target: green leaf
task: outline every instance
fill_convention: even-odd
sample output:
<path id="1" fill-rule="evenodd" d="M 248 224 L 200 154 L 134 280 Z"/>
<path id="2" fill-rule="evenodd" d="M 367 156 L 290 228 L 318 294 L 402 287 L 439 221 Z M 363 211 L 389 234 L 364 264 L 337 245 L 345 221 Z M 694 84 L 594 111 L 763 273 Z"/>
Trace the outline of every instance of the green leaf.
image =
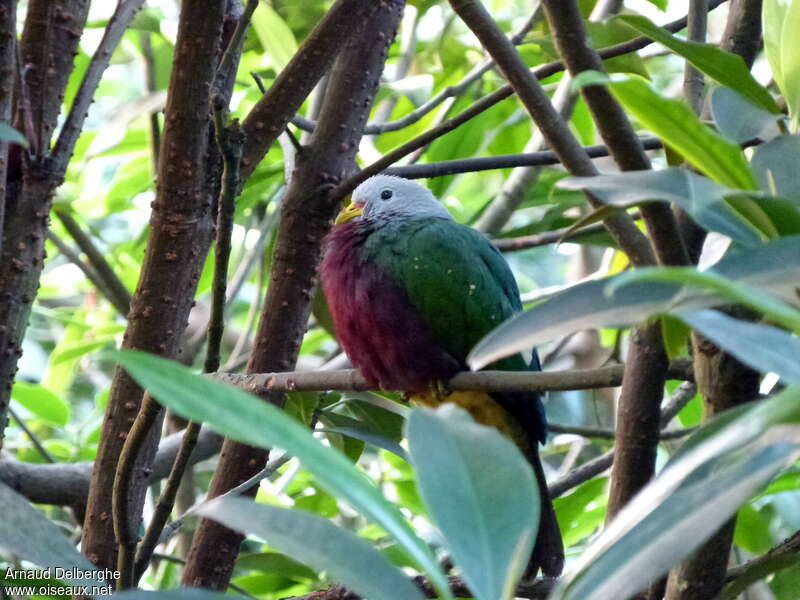
<path id="1" fill-rule="evenodd" d="M 91 575 L 97 572 L 85 556 L 76 550 L 73 544 L 63 533 L 61 529 L 25 499 L 4 484 L 0 482 L 0 504 L 3 508 L 3 517 L 0 521 L 0 554 L 29 562 L 44 568 L 48 567 L 57 568 L 72 570 L 75 577 L 58 576 L 58 578 L 76 585 L 99 585 L 102 579 Z"/>
<path id="2" fill-rule="evenodd" d="M 423 570 L 429 575 L 444 598 L 452 598 L 447 582 L 429 548 L 419 539 L 398 508 L 384 498 L 373 484 L 341 453 L 320 443 L 309 430 L 274 406 L 240 390 L 198 375 L 178 363 L 137 351 L 110 352 L 141 386 L 145 388 L 163 404 L 188 419 L 205 422 L 214 430 L 237 441 L 263 448 L 279 447 L 300 460 L 304 467 L 313 473 L 320 485 L 334 496 L 345 500 L 364 515 L 382 526 L 400 542 Z"/>
<path id="3" fill-rule="evenodd" d="M 517 582 L 525 567 L 536 537 L 540 507 L 538 489 L 530 466 L 514 443 L 494 429 L 476 424 L 464 410 L 452 404 L 446 404 L 435 411 L 422 408 L 413 410 L 409 418 L 406 431 L 412 460 L 416 468 L 420 492 L 434 522 L 442 531 L 447 545 L 469 586 L 479 600 L 494 600 L 511 598 Z"/>
<path id="4" fill-rule="evenodd" d="M 782 135 L 756 148 L 752 158 L 751 165 L 758 179 L 761 189 L 788 199 L 800 210 L 800 180 L 797 176 L 797 169 L 800 162 L 800 135 Z"/>
<path id="5" fill-rule="evenodd" d="M 261 553 L 242 554 L 236 563 L 237 568 L 247 569 L 264 572 L 277 572 L 286 576 L 298 579 L 316 579 L 317 575 L 313 570 L 289 557 L 287 555 L 275 552 L 265 552 Z"/>
<path id="6" fill-rule="evenodd" d="M 570 190 L 588 189 L 607 204 L 628 208 L 647 202 L 662 200 L 677 203 L 703 227 L 711 231 L 716 231 L 744 244 L 753 245 L 763 241 L 757 227 L 747 221 L 726 202 L 726 198 L 748 193 L 728 188 L 700 175 L 678 167 L 669 167 L 658 171 L 634 171 L 590 177 L 572 177 L 560 180 L 558 186 Z"/>
<path id="7" fill-rule="evenodd" d="M 797 133 L 800 125 L 800 56 L 797 50 L 797 43 L 796 38 L 797 32 L 800 28 L 800 3 L 793 1 L 788 3 L 781 36 L 781 58 L 784 88 L 781 88 L 788 106 L 794 132 Z"/>
<path id="8" fill-rule="evenodd" d="M 36 416 L 55 426 L 65 426 L 69 422 L 70 414 L 70 407 L 68 403 L 43 386 L 22 381 L 16 381 L 12 389 L 12 398 Z"/>
<path id="9" fill-rule="evenodd" d="M 775 81 L 780 89 L 784 90 L 784 79 L 781 56 L 781 38 L 783 25 L 786 20 L 786 12 L 791 3 L 780 0 L 763 0 L 762 19 L 764 38 L 764 48 Z"/>
<path id="10" fill-rule="evenodd" d="M 260 2 L 252 17 L 253 27 L 263 47 L 268 55 L 276 71 L 280 72 L 288 63 L 298 49 L 296 40 L 291 30 L 281 16 L 268 4 L 264 2 Z"/>
<path id="11" fill-rule="evenodd" d="M 0 141 L 4 141 L 18 144 L 25 148 L 29 148 L 28 142 L 24 135 L 9 124 L 4 122 L 0 122 Z"/>
<path id="12" fill-rule="evenodd" d="M 734 539 L 734 543 L 738 546 L 742 547 L 752 554 L 762 554 L 768 551 L 773 545 L 773 541 L 769 531 L 769 520 L 760 512 L 751 505 L 745 505 L 738 511 Z"/>
<path id="13" fill-rule="evenodd" d="M 710 105 L 715 124 L 720 132 L 737 143 L 741 143 L 755 139 L 770 139 L 779 133 L 778 120 L 786 118 L 782 114 L 777 115 L 754 104 L 731 88 L 721 86 L 715 88 L 711 93 L 711 100 Z"/>
<path id="14" fill-rule="evenodd" d="M 750 406 L 690 450 L 676 457 L 624 508 L 563 576 L 551 598 L 555 600 L 594 600 L 630 597 L 692 552 L 786 464 L 797 459 L 800 415 L 800 388 L 789 388 L 775 398 Z"/>
<path id="15" fill-rule="evenodd" d="M 748 366 L 763 373 L 774 372 L 789 382 L 800 383 L 800 363 L 797 359 L 800 354 L 800 338 L 772 326 L 737 320 L 717 311 L 705 310 L 686 314 L 680 314 L 680 318 L 693 328 Z"/>
<path id="16" fill-rule="evenodd" d="M 780 110 L 770 94 L 753 76 L 740 56 L 723 50 L 714 45 L 690 41 L 681 40 L 641 15 L 619 15 L 613 20 L 627 25 L 685 58 L 697 69 L 723 85 L 732 88 L 756 105 L 774 114 L 778 114 Z"/>
<path id="17" fill-rule="evenodd" d="M 321 430 L 327 433 L 336 433 L 356 439 L 373 445 L 391 452 L 404 460 L 408 460 L 407 452 L 396 442 L 387 437 L 377 433 L 363 423 L 345 416 L 330 412 L 324 414 L 323 421 L 327 420 L 336 425 Z"/>
<path id="18" fill-rule="evenodd" d="M 679 282 L 631 281 L 632 274 L 622 274 L 602 280 L 591 281 L 573 286 L 526 311 L 512 317 L 492 331 L 475 346 L 468 357 L 468 363 L 472 369 L 478 369 L 501 358 L 579 330 L 630 325 L 655 314 L 683 312 L 716 306 L 729 301 L 728 297 L 696 287 L 684 286 L 681 275 L 674 277 Z M 716 275 L 730 280 L 734 283 L 769 292 L 790 302 L 794 301 L 796 283 L 800 278 L 800 263 L 796 260 L 800 253 L 800 236 L 786 236 L 754 248 L 730 250 L 713 268 Z M 770 301 L 762 292 L 759 298 L 748 297 L 749 301 Z M 633 273 L 656 273 L 659 269 L 638 269 Z M 620 287 L 618 283 L 624 276 L 629 283 Z M 787 306 L 771 307 L 779 312 Z M 672 271 L 684 275 L 690 271 Z M 791 313 L 784 315 L 791 318 Z"/>
<path id="19" fill-rule="evenodd" d="M 613 94 L 642 125 L 654 133 L 711 179 L 726 186 L 741 189 L 756 189 L 755 181 L 740 147 L 706 126 L 690 108 L 681 101 L 664 98 L 641 79 L 630 78 L 622 81 L 612 81 L 609 86 Z"/>
<path id="20" fill-rule="evenodd" d="M 731 281 L 715 273 L 710 269 L 704 272 L 688 267 L 662 267 L 658 268 L 648 268 L 622 274 L 613 281 L 606 290 L 606 293 L 613 294 L 614 290 L 631 282 L 642 282 L 646 281 L 682 284 L 690 288 L 695 287 L 703 288 L 733 302 L 740 303 L 762 313 L 769 318 L 793 330 L 800 331 L 800 312 L 784 302 L 764 293 L 764 290 Z M 676 306 L 672 312 L 681 316 L 688 310 Z"/>
<path id="21" fill-rule="evenodd" d="M 612 20 L 602 22 L 588 21 L 584 22 L 593 48 L 601 48 L 627 41 L 638 35 L 625 26 Z M 645 78 L 649 76 L 644 60 L 635 52 L 603 60 L 603 69 L 609 73 L 632 73 Z"/>
<path id="22" fill-rule="evenodd" d="M 382 598 L 386 590 L 392 590 L 392 597 L 401 600 L 422 600 L 422 593 L 406 575 L 392 565 L 366 541 L 320 517 L 309 512 L 259 504 L 247 499 L 230 497 L 213 500 L 197 509 L 199 513 L 237 531 L 254 534 L 266 540 L 270 545 L 319 571 L 326 571 L 332 579 L 359 594 L 369 598 Z"/>

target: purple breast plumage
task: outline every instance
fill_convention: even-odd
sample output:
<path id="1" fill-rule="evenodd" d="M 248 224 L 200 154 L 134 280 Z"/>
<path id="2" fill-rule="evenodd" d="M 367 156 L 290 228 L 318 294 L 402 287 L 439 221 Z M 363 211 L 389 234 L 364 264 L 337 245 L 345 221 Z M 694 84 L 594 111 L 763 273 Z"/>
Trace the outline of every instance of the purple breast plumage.
<path id="1" fill-rule="evenodd" d="M 437 345 L 429 329 L 417 312 L 403 289 L 383 273 L 377 265 L 362 258 L 361 245 L 373 231 L 370 222 L 360 221 L 339 225 L 325 238 L 326 253 L 320 269 L 322 282 L 339 341 L 355 367 L 359 369 L 369 384 L 376 387 L 414 392 L 425 391 L 433 380 L 449 379 L 462 368 L 457 361 Z"/>

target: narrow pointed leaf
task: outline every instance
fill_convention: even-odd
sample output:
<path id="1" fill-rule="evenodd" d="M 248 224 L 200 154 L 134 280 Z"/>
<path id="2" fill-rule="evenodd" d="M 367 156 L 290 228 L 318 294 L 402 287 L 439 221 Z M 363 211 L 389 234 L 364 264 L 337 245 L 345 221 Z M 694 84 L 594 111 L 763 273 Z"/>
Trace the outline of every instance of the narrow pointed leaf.
<path id="1" fill-rule="evenodd" d="M 321 572 L 326 572 L 330 578 L 366 598 L 375 599 L 384 598 L 387 590 L 392 590 L 392 597 L 401 600 L 422 600 L 423 595 L 407 576 L 390 564 L 386 558 L 365 540 L 319 516 L 306 511 L 259 504 L 242 498 L 218 498 L 197 509 L 199 513 L 228 527 L 246 534 L 254 534 L 268 542 L 270 546 Z"/>
<path id="2" fill-rule="evenodd" d="M 779 396 L 746 409 L 720 427 L 713 422 L 696 433 L 702 438 L 705 428 L 714 425 L 714 433 L 675 459 L 619 513 L 614 521 L 584 552 L 562 579 L 552 598 L 562 600 L 598 600 L 611 597 L 629 597 L 663 574 L 672 566 L 687 556 L 710 535 L 785 465 L 797 459 L 800 429 L 800 388 L 790 388 Z"/>
<path id="3" fill-rule="evenodd" d="M 680 318 L 707 338 L 750 367 L 764 373 L 773 372 L 788 382 L 800 383 L 800 338 L 770 325 L 740 321 L 715 310 L 705 310 L 686 314 L 680 314 Z"/>
<path id="4" fill-rule="evenodd" d="M 472 369 L 478 369 L 496 360 L 572 332 L 590 328 L 624 326 L 636 323 L 654 314 L 686 312 L 712 307 L 730 301 L 718 293 L 677 283 L 658 281 L 630 281 L 630 275 L 622 274 L 616 276 L 575 285 L 506 321 L 481 340 L 473 349 L 468 357 L 468 363 Z M 800 278 L 800 236 L 787 236 L 753 248 L 732 250 L 712 268 L 716 275 L 761 291 L 767 291 L 789 302 L 796 300 L 796 283 Z M 617 285 L 624 278 L 629 278 L 629 283 L 623 286 Z M 762 301 L 770 300 L 765 296 Z"/>
<path id="5" fill-rule="evenodd" d="M 660 171 L 635 171 L 590 177 L 571 177 L 559 181 L 558 186 L 567 189 L 587 189 L 608 204 L 628 208 L 642 203 L 661 200 L 676 203 L 689 213 L 699 224 L 710 231 L 716 231 L 744 244 L 753 245 L 762 241 L 762 236 L 756 227 L 747 221 L 726 202 L 726 198 L 748 193 L 723 186 L 707 178 L 678 167 L 671 167 Z"/>
<path id="6" fill-rule="evenodd" d="M 608 85 L 613 94 L 635 118 L 709 177 L 718 183 L 737 189 L 755 189 L 755 181 L 740 147 L 706 126 L 690 108 L 681 101 L 664 98 L 641 79 L 631 78 L 621 81 L 613 81 Z"/>
<path id="7" fill-rule="evenodd" d="M 470 588 L 479 600 L 496 600 L 508 598 L 524 569 L 536 536 L 540 506 L 538 492 L 532 471 L 519 449 L 495 429 L 476 424 L 465 411 L 452 404 L 446 404 L 437 410 L 419 409 L 412 411 L 406 430 L 412 459 L 418 476 L 418 487 L 431 516 L 444 535 L 448 547 Z"/>
<path id="8" fill-rule="evenodd" d="M 728 87 L 721 86 L 714 89 L 711 94 L 711 109 L 715 124 L 721 133 L 740 144 L 758 138 L 764 140 L 769 140 L 779 134 L 778 120 L 786 118 L 781 114 L 777 115 L 754 104 L 736 91 Z"/>
<path id="9" fill-rule="evenodd" d="M 667 47 L 686 59 L 697 69 L 718 82 L 735 90 L 754 104 L 774 114 L 780 113 L 779 108 L 770 94 L 753 76 L 740 56 L 725 51 L 711 44 L 682 40 L 641 15 L 620 15 L 613 20 L 624 23 L 653 40 Z"/>
<path id="10" fill-rule="evenodd" d="M 800 208 L 800 180 L 797 176 L 797 166 L 800 162 L 800 135 L 785 135 L 776 138 L 758 147 L 754 152 L 751 165 L 758 179 L 762 189 L 781 196 L 792 202 L 796 207 Z"/>
<path id="11" fill-rule="evenodd" d="M 237 441 L 263 448 L 279 447 L 298 459 L 314 475 L 320 486 L 333 495 L 346 501 L 368 518 L 379 524 L 394 536 L 432 579 L 443 597 L 452 598 L 447 582 L 429 548 L 415 533 L 396 506 L 386 500 L 368 478 L 341 453 L 320 443 L 309 430 L 279 409 L 260 399 L 235 388 L 196 374 L 179 364 L 153 355 L 134 351 L 110 352 L 141 386 L 147 389 L 160 402 L 185 418 L 206 423 L 214 430 Z"/>
<path id="12" fill-rule="evenodd" d="M 88 576 L 64 577 L 63 580 L 75 585 L 89 586 L 102 584 L 102 578 L 90 577 L 88 573 L 95 570 L 94 566 L 84 555 L 80 553 L 59 528 L 23 497 L 4 484 L 0 482 L 0 504 L 4 515 L 0 522 L 0 557 L 22 559 L 43 568 L 51 567 L 72 570 L 77 574 L 86 572 Z"/>

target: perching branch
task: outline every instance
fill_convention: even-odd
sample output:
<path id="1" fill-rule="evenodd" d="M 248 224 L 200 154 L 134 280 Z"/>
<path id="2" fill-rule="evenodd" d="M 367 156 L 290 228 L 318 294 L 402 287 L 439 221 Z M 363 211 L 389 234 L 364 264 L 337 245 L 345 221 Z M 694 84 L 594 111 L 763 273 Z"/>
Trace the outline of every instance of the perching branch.
<path id="1" fill-rule="evenodd" d="M 447 382 L 446 386 L 450 391 L 527 392 L 558 391 L 615 387 L 621 384 L 626 367 L 622 365 L 614 365 L 592 369 L 537 372 L 525 371 L 493 371 L 461 372 Z M 219 373 L 213 375 L 216 379 L 255 394 L 326 390 L 331 391 L 366 391 L 372 389 L 357 370 L 349 370 L 281 372 L 253 374 Z M 669 364 L 668 375 L 669 379 L 691 380 L 690 359 L 676 359 Z"/>
<path id="2" fill-rule="evenodd" d="M 11 487 L 34 503 L 70 506 L 84 503 L 87 496 L 92 465 L 88 462 L 47 464 L 27 463 L 5 458 L 0 461 L 0 481 Z M 182 430 L 162 440 L 152 466 L 152 472 L 148 474 L 148 484 L 167 477 L 182 445 L 182 439 L 185 434 Z M 551 484 L 551 496 L 558 496 L 609 467 L 612 461 L 609 457 L 605 466 L 595 463 L 599 458 L 582 465 Z M 222 441 L 221 436 L 204 427 L 200 431 L 197 445 L 189 460 L 191 465 L 211 457 L 219 451 Z M 694 395 L 694 384 L 688 382 L 681 385 L 671 398 L 666 401 L 662 413 L 662 430 L 670 421 Z M 673 366 L 675 370 L 674 376 L 678 378 L 690 376 L 688 361 L 677 361 Z M 347 377 L 339 383 L 345 384 Z M 269 464 L 276 464 L 277 458 Z"/>

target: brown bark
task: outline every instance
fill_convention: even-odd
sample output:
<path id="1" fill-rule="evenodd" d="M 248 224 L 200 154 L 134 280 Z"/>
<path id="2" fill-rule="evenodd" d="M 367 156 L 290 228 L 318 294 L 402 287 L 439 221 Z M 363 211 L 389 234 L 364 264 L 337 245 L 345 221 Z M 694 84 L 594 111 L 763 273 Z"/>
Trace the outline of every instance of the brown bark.
<path id="1" fill-rule="evenodd" d="M 152 206 L 150 235 L 137 289 L 132 301 L 122 347 L 140 349 L 166 356 L 174 356 L 179 348 L 181 335 L 186 326 L 199 274 L 209 246 L 213 229 L 211 213 L 212 191 L 207 188 L 206 164 L 209 134 L 209 91 L 217 66 L 225 0 L 214 0 L 200 4 L 184 0 L 182 8 L 167 105 L 156 198 Z M 113 380 L 103 425 L 103 431 L 93 472 L 83 538 L 83 550 L 95 564 L 102 568 L 114 568 L 116 564 L 116 545 L 111 516 L 112 485 L 119 455 L 142 400 L 142 389 L 119 367 Z M 140 455 L 130 499 L 132 514 L 139 515 L 145 486 L 159 428 L 155 426 Z"/>
<path id="2" fill-rule="evenodd" d="M 611 520 L 616 514 L 650 479 L 654 473 L 659 431 L 660 414 L 658 410 L 663 393 L 667 362 L 663 347 L 660 324 L 656 322 L 640 327 L 631 333 L 626 372 L 617 409 L 616 446 L 614 462 L 612 468 L 607 520 Z M 646 399 L 646 404 L 642 403 L 641 398 Z M 654 404 L 657 410 L 651 410 Z"/>
<path id="3" fill-rule="evenodd" d="M 8 178 L 5 192 L 2 243 L 0 254 L 0 448 L 6 423 L 6 412 L 18 359 L 22 352 L 22 342 L 37 289 L 44 258 L 44 244 L 53 189 L 60 183 L 63 173 L 54 173 L 50 168 L 50 158 L 42 153 L 47 148 L 60 110 L 66 84 L 73 67 L 73 59 L 88 11 L 89 0 L 33 0 L 29 3 L 26 21 L 20 45 L 20 54 L 24 75 L 25 101 L 16 102 L 18 107 L 25 106 L 26 111 L 20 111 L 16 120 L 17 127 L 26 133 L 31 145 L 29 153 L 16 146 L 8 168 Z"/>
<path id="4" fill-rule="evenodd" d="M 605 85 L 584 86 L 581 91 L 591 112 L 595 123 L 614 160 L 623 171 L 634 170 L 649 170 L 651 165 L 642 145 L 623 109 L 615 100 Z M 604 71 L 600 56 L 588 44 L 586 32 L 578 5 L 574 0 L 545 0 L 543 4 L 556 41 L 557 46 L 570 74 L 574 77 L 586 70 Z M 646 203 L 640 208 L 659 263 L 669 265 L 686 265 L 688 258 L 675 219 L 666 202 Z"/>
<path id="5" fill-rule="evenodd" d="M 693 365 L 697 375 L 697 383 L 704 400 L 704 421 L 725 410 L 756 398 L 759 390 L 759 374 L 743 365 L 698 334 L 692 333 Z M 725 583 L 727 566 L 735 528 L 735 517 L 724 525 L 686 560 L 671 571 L 667 580 L 665 597 L 669 600 L 680 598 L 695 599 L 714 597 L 720 592 Z M 752 65 L 761 43 L 761 0 L 733 0 L 730 4 L 728 18 L 721 45 L 725 50 L 741 55 L 748 67 Z M 693 233 L 694 240 L 690 245 L 694 257 L 699 257 L 705 233 L 686 215 L 684 231 Z M 705 33 L 697 31 L 699 37 Z"/>
<path id="6" fill-rule="evenodd" d="M 751 68 L 761 46 L 761 37 L 762 33 L 761 24 L 762 0 L 730 0 L 729 12 L 725 30 L 723 34 L 721 44 L 722 48 L 730 52 L 741 55 L 747 66 Z"/>
<path id="7" fill-rule="evenodd" d="M 751 401 L 758 397 L 760 378 L 759 373 L 749 368 L 695 332 L 692 336 L 696 382 L 704 400 L 704 422 L 729 408 Z M 724 585 L 735 525 L 735 517 L 724 525 L 689 558 L 670 572 L 666 593 L 667 600 L 700 600 L 715 597 Z"/>
<path id="8" fill-rule="evenodd" d="M 17 0 L 1 0 L 0 5 L 0 121 L 11 124 L 12 116 L 14 85 L 14 72 L 16 49 L 16 10 Z M 8 142 L 0 140 L 0 248 L 2 248 L 7 166 L 9 146 Z M 0 446 L 2 443 L 2 429 L 0 429 Z"/>
<path id="9" fill-rule="evenodd" d="M 356 168 L 354 160 L 387 53 L 401 16 L 404 4 L 403 0 L 387 0 L 380 3 L 364 28 L 364 33 L 351 40 L 336 61 L 330 75 L 329 91 L 322 109 L 319 123 L 308 145 L 298 158 L 298 164 L 283 204 L 282 215 L 267 297 L 248 368 L 248 372 L 285 371 L 294 367 L 309 314 L 323 238 L 337 209 L 329 194 L 331 187 Z M 203 520 L 196 533 L 183 577 L 183 584 L 224 590 L 230 578 L 242 536 L 212 521 Z M 226 440 L 209 493 L 210 497 L 218 496 L 249 478 L 264 467 L 269 452 Z M 283 394 L 264 394 L 265 400 L 281 405 Z"/>
<path id="10" fill-rule="evenodd" d="M 375 10 L 379 3 L 374 0 L 337 0 L 328 12 L 324 20 L 316 27 L 261 100 L 255 105 L 242 124 L 246 136 L 242 162 L 242 179 L 246 180 L 286 126 L 322 76 L 328 69 L 342 47 L 352 35 L 358 34 L 360 27 Z"/>

